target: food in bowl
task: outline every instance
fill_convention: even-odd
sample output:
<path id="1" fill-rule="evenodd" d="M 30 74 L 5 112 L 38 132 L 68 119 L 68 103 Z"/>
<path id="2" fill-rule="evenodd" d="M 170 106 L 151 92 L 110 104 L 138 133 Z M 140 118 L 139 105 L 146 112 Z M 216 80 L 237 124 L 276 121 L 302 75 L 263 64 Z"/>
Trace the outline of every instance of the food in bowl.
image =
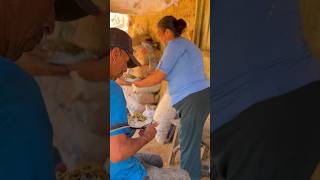
<path id="1" fill-rule="evenodd" d="M 143 115 L 143 114 L 139 112 L 135 112 L 134 114 L 128 117 L 128 123 L 130 127 L 135 128 L 143 128 L 149 124 L 152 123 L 152 119 L 149 119 Z"/>

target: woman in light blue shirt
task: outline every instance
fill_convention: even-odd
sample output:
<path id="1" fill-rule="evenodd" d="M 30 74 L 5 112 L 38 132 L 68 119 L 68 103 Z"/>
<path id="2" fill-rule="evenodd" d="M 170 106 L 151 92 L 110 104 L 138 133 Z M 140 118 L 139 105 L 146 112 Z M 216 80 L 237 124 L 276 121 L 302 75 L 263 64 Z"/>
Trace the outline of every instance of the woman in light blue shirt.
<path id="1" fill-rule="evenodd" d="M 205 75 L 204 71 L 203 58 L 200 49 L 187 39 L 181 37 L 182 32 L 186 27 L 186 22 L 182 19 L 177 20 L 174 16 L 164 16 L 158 23 L 158 35 L 161 42 L 165 47 L 163 55 L 157 68 L 152 74 L 140 81 L 134 82 L 134 85 L 138 87 L 148 87 L 159 83 L 163 80 L 168 80 L 169 92 L 172 99 L 172 103 L 179 114 L 181 120 L 180 137 L 180 146 L 181 156 L 180 167 L 188 171 L 189 174 L 192 179 L 200 179 L 201 175 L 200 146 L 203 127 L 206 119 L 209 113 L 209 89 L 210 85 Z"/>

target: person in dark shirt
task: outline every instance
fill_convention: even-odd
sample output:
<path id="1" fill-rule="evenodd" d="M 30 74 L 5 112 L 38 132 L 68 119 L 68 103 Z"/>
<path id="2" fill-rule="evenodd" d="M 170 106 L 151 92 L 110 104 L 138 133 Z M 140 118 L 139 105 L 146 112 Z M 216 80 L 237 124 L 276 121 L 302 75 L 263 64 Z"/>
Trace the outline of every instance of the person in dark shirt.
<path id="1" fill-rule="evenodd" d="M 320 104 L 320 67 L 319 62 L 313 59 L 304 38 L 300 20 L 299 0 L 264 0 L 260 1 L 250 0 L 239 1 L 235 0 L 228 1 L 217 1 L 213 4 L 214 14 L 212 21 L 214 28 L 214 58 L 211 99 L 212 124 L 211 122 L 212 157 L 216 172 L 221 178 L 231 180 L 282 180 L 286 179 L 295 180 L 304 180 L 309 179 L 320 160 L 320 143 L 319 139 L 320 115 L 317 106 L 310 104 Z"/>

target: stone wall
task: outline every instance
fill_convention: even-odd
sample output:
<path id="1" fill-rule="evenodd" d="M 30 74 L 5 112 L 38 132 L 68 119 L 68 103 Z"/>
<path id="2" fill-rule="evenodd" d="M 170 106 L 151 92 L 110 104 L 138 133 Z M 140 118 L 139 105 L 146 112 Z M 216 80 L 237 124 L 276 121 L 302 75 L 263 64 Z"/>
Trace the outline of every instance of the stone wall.
<path id="1" fill-rule="evenodd" d="M 196 1 L 184 0 L 179 0 L 178 2 L 178 6 L 174 5 L 163 11 L 155 15 L 141 16 L 130 16 L 129 23 L 129 34 L 133 37 L 134 37 L 142 33 L 149 33 L 153 39 L 158 39 L 156 34 L 157 30 L 157 22 L 164 16 L 168 15 L 172 15 L 176 17 L 177 18 L 183 18 L 187 23 L 187 28 L 185 32 L 184 31 L 183 36 L 189 39 L 191 39 L 193 34 L 195 21 L 196 9 Z"/>

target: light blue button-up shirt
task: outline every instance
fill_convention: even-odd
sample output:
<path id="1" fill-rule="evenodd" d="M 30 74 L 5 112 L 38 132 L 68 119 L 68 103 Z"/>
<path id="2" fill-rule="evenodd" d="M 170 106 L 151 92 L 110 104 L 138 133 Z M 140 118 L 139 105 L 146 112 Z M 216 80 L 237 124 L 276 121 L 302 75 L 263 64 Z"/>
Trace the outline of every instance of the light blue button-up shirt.
<path id="1" fill-rule="evenodd" d="M 200 49 L 196 47 L 193 43 L 184 38 L 180 37 L 173 40 L 169 41 L 167 46 L 164 51 L 163 55 L 158 66 L 158 69 L 166 74 L 166 79 L 168 82 L 169 93 L 171 97 L 171 100 L 173 105 L 177 103 L 187 96 L 191 94 L 202 90 L 211 86 L 204 72 L 203 58 Z"/>

